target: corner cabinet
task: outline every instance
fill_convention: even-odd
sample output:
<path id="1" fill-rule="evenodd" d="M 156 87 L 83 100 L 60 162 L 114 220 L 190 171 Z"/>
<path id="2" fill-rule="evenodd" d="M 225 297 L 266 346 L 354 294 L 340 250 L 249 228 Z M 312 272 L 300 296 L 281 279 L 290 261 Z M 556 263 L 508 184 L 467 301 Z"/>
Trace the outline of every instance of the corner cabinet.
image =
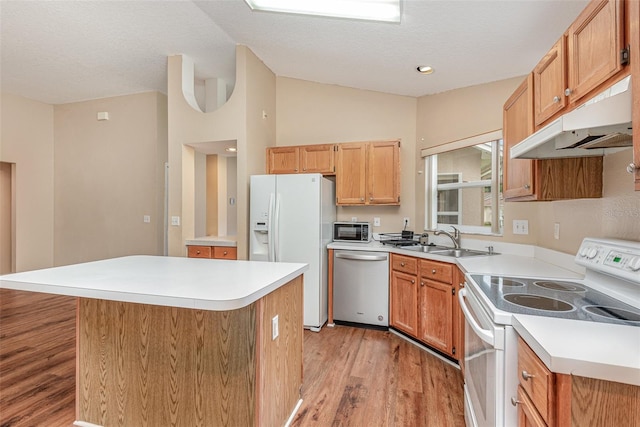
<path id="1" fill-rule="evenodd" d="M 461 344 L 464 340 L 460 327 L 460 314 L 456 294 L 459 287 L 455 282 L 459 279 L 458 269 L 452 264 L 395 254 L 391 254 L 390 306 L 390 326 L 454 359 L 462 361 Z"/>
<path id="2" fill-rule="evenodd" d="M 273 147 L 267 148 L 267 165 L 266 169 L 268 174 L 318 173 L 325 175 L 331 175 L 335 174 L 335 144 L 320 144 L 318 145 L 290 146 L 282 147 Z"/>
<path id="3" fill-rule="evenodd" d="M 533 74 L 530 74 L 506 102 L 503 109 L 503 130 L 504 152 L 503 177 L 503 191 L 504 199 L 508 201 L 536 201 L 587 198 L 597 198 L 602 197 L 602 179 L 603 157 L 589 157 L 533 160 L 529 159 L 510 159 L 510 149 L 533 132 L 533 88 L 535 84 Z"/>
<path id="4" fill-rule="evenodd" d="M 400 205 L 400 140 L 390 141 L 337 144 L 336 169 L 336 204 L 348 206 L 361 205 Z"/>

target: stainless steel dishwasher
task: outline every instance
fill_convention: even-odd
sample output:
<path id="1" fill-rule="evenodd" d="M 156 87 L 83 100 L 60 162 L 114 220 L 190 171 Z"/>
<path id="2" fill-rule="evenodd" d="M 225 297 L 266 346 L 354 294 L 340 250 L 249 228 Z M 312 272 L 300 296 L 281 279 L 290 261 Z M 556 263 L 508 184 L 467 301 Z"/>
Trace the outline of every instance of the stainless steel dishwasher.
<path id="1" fill-rule="evenodd" d="M 352 251 L 348 250 L 334 250 L 333 305 L 333 313 L 334 321 L 340 322 L 355 323 L 385 327 L 389 326 L 389 268 L 388 253 L 384 252 Z"/>

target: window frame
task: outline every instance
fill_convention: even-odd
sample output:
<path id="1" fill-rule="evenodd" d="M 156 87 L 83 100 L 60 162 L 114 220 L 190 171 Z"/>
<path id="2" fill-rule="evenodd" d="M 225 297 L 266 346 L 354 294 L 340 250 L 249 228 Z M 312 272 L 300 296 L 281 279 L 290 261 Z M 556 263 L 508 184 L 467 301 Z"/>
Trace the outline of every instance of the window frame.
<path id="1" fill-rule="evenodd" d="M 431 148 L 422 150 L 421 154 L 424 159 L 425 193 L 425 222 L 424 227 L 425 231 L 448 227 L 452 224 L 441 224 L 437 223 L 438 213 L 437 198 L 438 190 L 472 188 L 491 187 L 491 226 L 455 225 L 461 232 L 470 234 L 503 235 L 503 219 L 500 214 L 500 190 L 502 170 L 500 147 L 504 148 L 502 137 L 502 129 L 484 134 Z M 491 167 L 492 175 L 490 180 L 483 180 L 468 182 L 445 184 L 437 184 L 438 180 L 437 154 L 443 153 L 457 149 L 480 145 L 486 143 L 491 143 Z M 463 202 L 461 196 L 459 208 Z M 450 172 L 446 174 L 453 174 L 456 172 Z"/>

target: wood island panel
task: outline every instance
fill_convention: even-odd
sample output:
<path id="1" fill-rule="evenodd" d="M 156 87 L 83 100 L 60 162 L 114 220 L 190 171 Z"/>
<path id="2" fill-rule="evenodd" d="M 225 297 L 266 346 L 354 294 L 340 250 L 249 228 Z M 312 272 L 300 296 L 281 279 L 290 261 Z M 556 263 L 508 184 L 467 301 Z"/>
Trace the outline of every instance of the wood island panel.
<path id="1" fill-rule="evenodd" d="M 262 426 L 283 425 L 297 404 L 302 380 L 302 275 L 248 306 L 230 311 L 211 311 L 83 298 L 78 299 L 76 419 L 102 426 Z M 279 338 L 271 340 L 271 318 L 277 314 L 279 318 Z"/>

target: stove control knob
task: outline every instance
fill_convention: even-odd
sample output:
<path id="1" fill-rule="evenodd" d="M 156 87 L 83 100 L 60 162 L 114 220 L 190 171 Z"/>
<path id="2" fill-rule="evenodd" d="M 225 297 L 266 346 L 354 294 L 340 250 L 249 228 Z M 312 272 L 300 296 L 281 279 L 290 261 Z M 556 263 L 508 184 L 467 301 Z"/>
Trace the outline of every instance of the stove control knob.
<path id="1" fill-rule="evenodd" d="M 635 257 L 631 259 L 629 263 L 629 266 L 632 271 L 640 271 L 640 257 Z"/>
<path id="2" fill-rule="evenodd" d="M 580 249 L 579 254 L 583 258 L 587 256 L 589 249 L 589 247 L 585 246 L 584 246 Z"/>
<path id="3" fill-rule="evenodd" d="M 588 249 L 587 257 L 588 259 L 592 259 L 596 257 L 598 254 L 598 250 L 596 247 L 592 247 Z"/>

